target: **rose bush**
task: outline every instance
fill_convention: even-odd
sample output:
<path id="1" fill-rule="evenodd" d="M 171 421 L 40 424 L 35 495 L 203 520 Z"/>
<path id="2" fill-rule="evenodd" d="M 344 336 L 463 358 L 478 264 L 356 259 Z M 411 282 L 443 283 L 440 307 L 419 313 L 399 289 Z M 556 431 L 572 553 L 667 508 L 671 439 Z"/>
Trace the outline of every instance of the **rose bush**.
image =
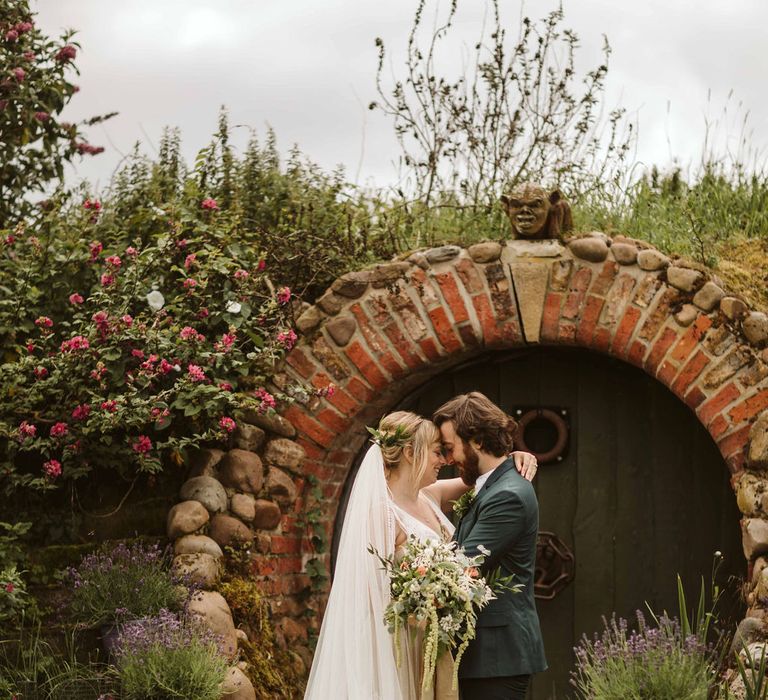
<path id="1" fill-rule="evenodd" d="M 4 448 L 0 456 L 0 481 L 7 490 L 20 486 L 47 489 L 64 480 L 80 478 L 96 467 L 114 467 L 124 476 L 161 470 L 164 453 L 178 460 L 182 449 L 225 439 L 236 427 L 238 410 L 267 411 L 275 407 L 276 399 L 265 386 L 276 363 L 297 339 L 291 327 L 293 302 L 290 288 L 272 286 L 262 253 L 254 247 L 238 245 L 237 225 L 208 198 L 167 210 L 156 207 L 142 209 L 148 219 L 130 230 L 99 201 L 88 197 L 76 209 L 52 214 L 33 232 L 18 226 L 12 240 L 6 239 L 0 257 L 0 333 L 6 350 L 0 370 L 0 437 Z M 154 236 L 135 236 L 135 231 L 154 230 Z"/>
<path id="2" fill-rule="evenodd" d="M 79 47 L 72 39 L 74 32 L 68 31 L 56 40 L 46 37 L 35 25 L 27 0 L 0 0 L 0 170 L 0 228 L 16 223 L 33 210 L 28 194 L 43 191 L 50 182 L 62 179 L 65 163 L 77 156 L 95 155 L 105 150 L 86 141 L 82 128 L 107 119 L 112 115 L 95 117 L 79 124 L 68 123 L 59 119 L 59 115 L 79 89 L 70 79 L 77 72 L 74 62 Z"/>

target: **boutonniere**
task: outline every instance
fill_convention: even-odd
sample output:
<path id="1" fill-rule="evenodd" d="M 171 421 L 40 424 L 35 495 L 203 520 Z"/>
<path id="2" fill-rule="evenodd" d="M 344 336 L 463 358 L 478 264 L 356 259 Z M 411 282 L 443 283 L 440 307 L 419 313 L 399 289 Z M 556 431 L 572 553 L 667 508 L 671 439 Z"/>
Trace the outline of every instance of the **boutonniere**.
<path id="1" fill-rule="evenodd" d="M 475 488 L 472 488 L 465 493 L 458 499 L 453 502 L 453 511 L 460 520 L 463 517 L 469 509 L 476 496 Z"/>

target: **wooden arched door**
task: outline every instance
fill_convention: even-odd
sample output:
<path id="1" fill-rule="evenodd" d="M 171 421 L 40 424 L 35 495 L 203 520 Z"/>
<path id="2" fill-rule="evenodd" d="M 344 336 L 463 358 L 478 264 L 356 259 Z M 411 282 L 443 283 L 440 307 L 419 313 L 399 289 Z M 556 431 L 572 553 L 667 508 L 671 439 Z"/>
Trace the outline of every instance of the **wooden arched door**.
<path id="1" fill-rule="evenodd" d="M 427 415 L 455 394 L 479 389 L 511 415 L 536 407 L 553 409 L 564 416 L 569 428 L 568 443 L 561 459 L 540 467 L 535 483 L 540 505 L 540 530 L 555 533 L 575 556 L 575 579 L 550 600 L 537 601 L 550 669 L 535 678 L 529 697 L 536 700 L 570 697 L 569 675 L 574 663 L 573 648 L 584 633 L 590 636 L 601 628 L 601 617 L 614 613 L 631 620 L 636 609 L 677 612 L 676 573 L 681 575 L 695 598 L 702 574 L 708 582 L 715 550 L 725 555 L 722 577 L 743 575 L 744 563 L 740 542 L 739 515 L 728 479 L 727 469 L 713 441 L 692 412 L 661 384 L 632 366 L 589 351 L 540 347 L 490 354 L 432 378 L 397 407 Z M 547 426 L 540 426 L 529 435 L 532 442 L 547 441 Z M 343 503 L 337 522 L 343 519 Z"/>

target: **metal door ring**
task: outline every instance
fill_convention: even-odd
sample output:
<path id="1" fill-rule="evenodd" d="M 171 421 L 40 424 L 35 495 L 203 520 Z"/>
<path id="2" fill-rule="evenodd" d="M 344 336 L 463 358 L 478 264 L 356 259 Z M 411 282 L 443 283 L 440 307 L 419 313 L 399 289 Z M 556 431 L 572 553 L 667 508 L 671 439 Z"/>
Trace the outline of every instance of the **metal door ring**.
<path id="1" fill-rule="evenodd" d="M 533 453 L 540 464 L 552 462 L 561 459 L 567 445 L 569 432 L 568 427 L 562 416 L 550 409 L 533 409 L 524 413 L 518 420 L 519 427 L 517 441 L 519 448 L 524 451 Z M 555 428 L 557 435 L 555 443 L 550 449 L 544 452 L 535 452 L 528 447 L 525 440 L 525 432 L 528 425 L 536 419 L 542 419 L 549 423 Z"/>

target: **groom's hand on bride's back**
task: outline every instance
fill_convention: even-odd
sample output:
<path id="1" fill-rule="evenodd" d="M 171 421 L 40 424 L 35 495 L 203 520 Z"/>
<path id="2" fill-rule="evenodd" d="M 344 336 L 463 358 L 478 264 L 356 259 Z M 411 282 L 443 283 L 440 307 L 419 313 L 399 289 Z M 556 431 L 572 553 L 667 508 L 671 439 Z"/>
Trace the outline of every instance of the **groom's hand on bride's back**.
<path id="1" fill-rule="evenodd" d="M 533 454 L 522 451 L 516 451 L 511 453 L 511 455 L 514 459 L 516 469 L 521 475 L 529 481 L 532 481 L 537 471 L 537 459 Z"/>

